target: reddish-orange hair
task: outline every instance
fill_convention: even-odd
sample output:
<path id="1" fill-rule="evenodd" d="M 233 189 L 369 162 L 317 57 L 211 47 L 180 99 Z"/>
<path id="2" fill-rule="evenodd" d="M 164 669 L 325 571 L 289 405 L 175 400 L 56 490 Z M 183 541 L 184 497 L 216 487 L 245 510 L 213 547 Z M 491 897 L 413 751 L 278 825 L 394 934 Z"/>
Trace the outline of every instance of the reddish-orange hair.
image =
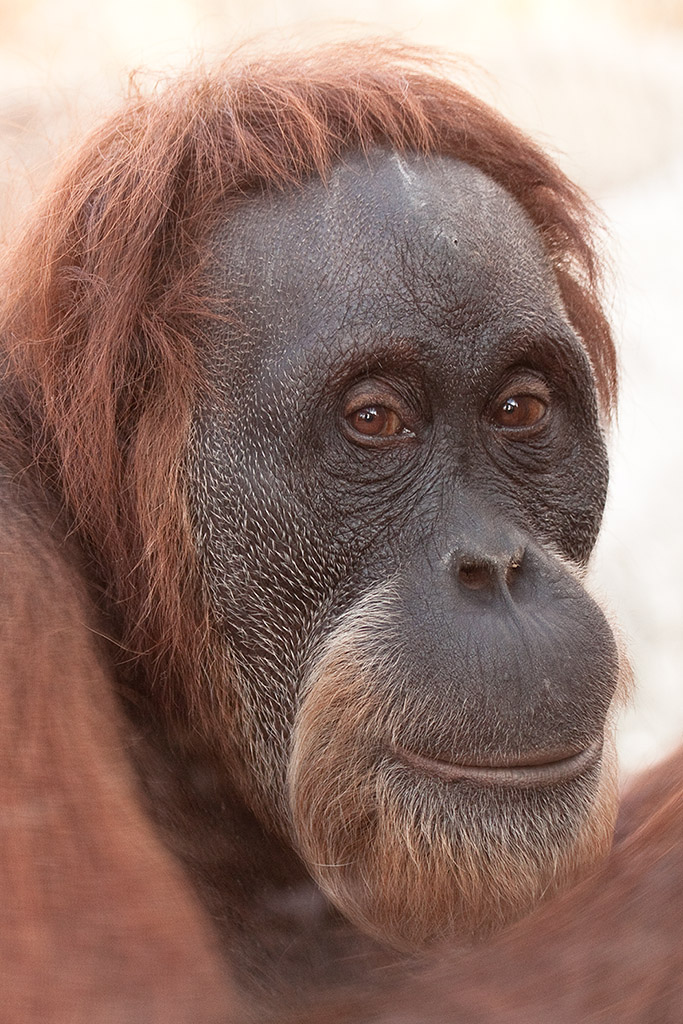
<path id="1" fill-rule="evenodd" d="M 353 43 L 267 59 L 229 60 L 211 71 L 189 75 L 147 96 L 133 95 L 121 111 L 92 135 L 58 177 L 12 257 L 1 313 L 6 377 L 0 411 L 5 464 L 37 469 L 39 486 L 54 497 L 89 558 L 106 606 L 121 618 L 120 643 L 134 661 L 144 652 L 147 673 L 169 692 L 169 705 L 194 700 L 198 665 L 206 658 L 208 621 L 195 572 L 183 473 L 183 455 L 202 377 L 196 350 L 207 316 L 214 315 L 201 287 L 207 235 L 219 219 L 229 215 L 230 200 L 255 190 L 295 188 L 311 176 L 325 176 L 345 152 L 380 147 L 455 156 L 485 171 L 519 201 L 537 228 L 555 272 L 567 311 L 592 362 L 603 407 L 612 406 L 616 388 L 615 351 L 598 295 L 599 263 L 591 237 L 591 213 L 583 195 L 539 148 L 504 119 L 451 80 L 449 65 L 429 55 L 393 45 Z"/>

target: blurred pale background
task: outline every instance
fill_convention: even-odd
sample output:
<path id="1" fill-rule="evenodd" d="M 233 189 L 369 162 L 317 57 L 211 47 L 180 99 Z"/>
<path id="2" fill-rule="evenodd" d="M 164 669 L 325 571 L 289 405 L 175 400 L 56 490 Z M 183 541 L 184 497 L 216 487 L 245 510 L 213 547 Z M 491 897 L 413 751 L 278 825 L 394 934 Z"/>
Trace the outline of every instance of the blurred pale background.
<path id="1" fill-rule="evenodd" d="M 60 152 L 124 93 L 131 68 L 166 75 L 200 53 L 209 57 L 265 31 L 276 46 L 284 38 L 320 39 L 360 31 L 347 23 L 361 21 L 365 34 L 401 34 L 406 40 L 439 46 L 473 60 L 480 70 L 465 69 L 464 81 L 552 150 L 563 166 L 600 203 L 608 222 L 607 248 L 614 268 L 613 295 L 614 317 L 622 353 L 622 408 L 612 443 L 613 467 L 610 502 L 596 562 L 596 578 L 629 639 L 638 685 L 634 704 L 623 717 L 620 742 L 625 770 L 630 772 L 663 756 L 683 735 L 683 314 L 681 280 L 683 276 L 683 0 L 373 0 L 97 0 L 0 0 L 0 231 L 20 218 Z"/>

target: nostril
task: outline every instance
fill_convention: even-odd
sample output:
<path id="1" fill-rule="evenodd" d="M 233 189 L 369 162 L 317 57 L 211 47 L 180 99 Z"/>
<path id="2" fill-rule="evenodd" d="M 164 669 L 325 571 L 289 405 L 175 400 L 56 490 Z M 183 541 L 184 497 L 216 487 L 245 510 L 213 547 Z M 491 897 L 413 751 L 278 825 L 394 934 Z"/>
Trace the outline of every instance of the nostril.
<path id="1" fill-rule="evenodd" d="M 456 563 L 456 574 L 459 582 L 464 588 L 472 591 L 491 590 L 501 587 L 513 590 L 523 570 L 524 550 L 520 549 L 509 555 L 485 556 L 477 555 L 461 556 Z"/>
<path id="2" fill-rule="evenodd" d="M 466 589 L 475 590 L 483 589 L 490 586 L 492 581 L 492 568 L 484 563 L 476 562 L 464 562 L 459 566 L 458 573 L 458 578 L 460 582 Z"/>

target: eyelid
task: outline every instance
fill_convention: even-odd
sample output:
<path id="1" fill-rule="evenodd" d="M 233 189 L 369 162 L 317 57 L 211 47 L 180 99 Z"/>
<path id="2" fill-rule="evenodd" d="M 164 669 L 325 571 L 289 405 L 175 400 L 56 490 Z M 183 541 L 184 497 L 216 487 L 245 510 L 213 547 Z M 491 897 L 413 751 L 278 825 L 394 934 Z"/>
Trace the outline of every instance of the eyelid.
<path id="1" fill-rule="evenodd" d="M 490 399 L 487 403 L 487 408 L 491 408 L 501 401 L 508 397 L 518 397 L 526 395 L 539 399 L 549 406 L 553 403 L 553 395 L 547 380 L 540 374 L 525 370 L 510 373 L 495 389 Z"/>
<path id="2" fill-rule="evenodd" d="M 368 406 L 384 406 L 396 412 L 410 430 L 414 429 L 420 417 L 414 403 L 408 400 L 395 388 L 376 378 L 361 380 L 350 387 L 344 396 L 343 405 L 343 416 L 348 416 Z"/>

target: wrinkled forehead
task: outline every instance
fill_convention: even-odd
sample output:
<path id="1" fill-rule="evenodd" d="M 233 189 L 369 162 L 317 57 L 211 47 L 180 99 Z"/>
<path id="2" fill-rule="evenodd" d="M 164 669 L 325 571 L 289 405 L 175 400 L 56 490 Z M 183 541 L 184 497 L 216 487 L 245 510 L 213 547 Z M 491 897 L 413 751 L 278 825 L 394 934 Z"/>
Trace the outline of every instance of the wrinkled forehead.
<path id="1" fill-rule="evenodd" d="M 449 337 L 495 334 L 497 323 L 509 330 L 514 319 L 522 331 L 527 321 L 564 318 L 554 276 L 538 235 L 524 210 L 504 189 L 480 171 L 457 159 L 375 151 L 368 155 L 354 154 L 336 167 L 327 181 L 311 180 L 298 190 L 246 198 L 233 209 L 215 236 L 216 286 L 235 301 L 237 314 L 273 348 L 288 344 L 295 335 L 299 346 L 331 344 L 351 331 L 357 340 L 366 331 L 420 338 L 427 346 L 431 335 L 447 333 Z"/>

